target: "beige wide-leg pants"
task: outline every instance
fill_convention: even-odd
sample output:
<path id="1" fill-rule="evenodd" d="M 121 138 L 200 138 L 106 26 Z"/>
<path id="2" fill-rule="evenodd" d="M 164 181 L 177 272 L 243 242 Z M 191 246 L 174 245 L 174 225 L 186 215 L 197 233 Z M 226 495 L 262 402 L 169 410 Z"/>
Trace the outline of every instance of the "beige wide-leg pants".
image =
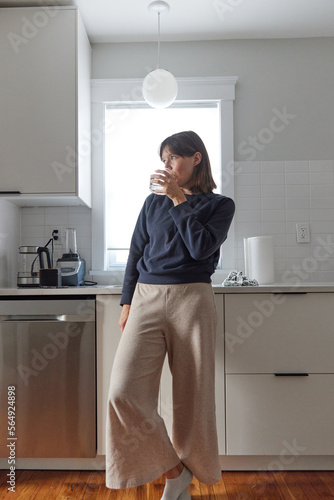
<path id="1" fill-rule="evenodd" d="M 198 283 L 171 285 L 150 285 L 137 283 L 129 317 L 118 347 L 112 370 L 109 394 L 107 421 L 106 483 L 109 488 L 122 488 L 138 486 L 154 480 L 182 461 L 200 482 L 211 484 L 218 482 L 221 477 L 218 453 L 215 410 L 214 372 L 216 316 L 213 291 L 210 284 Z M 173 434 L 171 443 L 164 422 L 157 411 L 160 378 L 166 351 L 173 380 Z"/>

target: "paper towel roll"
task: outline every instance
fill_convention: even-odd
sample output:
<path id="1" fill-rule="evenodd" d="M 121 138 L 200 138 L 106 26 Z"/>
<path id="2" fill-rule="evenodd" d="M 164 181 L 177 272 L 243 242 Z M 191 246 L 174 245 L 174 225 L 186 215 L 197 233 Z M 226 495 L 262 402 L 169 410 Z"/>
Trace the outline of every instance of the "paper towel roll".
<path id="1" fill-rule="evenodd" d="M 259 284 L 270 284 L 274 282 L 274 267 L 273 244 L 273 236 L 259 236 L 257 237 L 244 238 L 245 273 L 248 278 L 257 280 Z"/>

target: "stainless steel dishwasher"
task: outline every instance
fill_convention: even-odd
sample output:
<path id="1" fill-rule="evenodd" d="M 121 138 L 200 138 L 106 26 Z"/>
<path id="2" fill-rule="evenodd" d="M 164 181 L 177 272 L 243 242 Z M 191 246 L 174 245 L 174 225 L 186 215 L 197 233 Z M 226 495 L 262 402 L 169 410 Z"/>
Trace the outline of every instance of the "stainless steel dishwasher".
<path id="1" fill-rule="evenodd" d="M 96 427 L 95 304 L 94 297 L 77 296 L 58 297 L 18 298 L 0 300 L 0 457 L 8 457 L 10 437 L 10 426 L 13 422 L 8 401 L 14 398 L 9 396 L 9 387 L 14 387 L 15 399 L 15 441 L 17 458 L 35 458 L 96 457 Z M 10 414 L 11 422 L 7 421 Z"/>

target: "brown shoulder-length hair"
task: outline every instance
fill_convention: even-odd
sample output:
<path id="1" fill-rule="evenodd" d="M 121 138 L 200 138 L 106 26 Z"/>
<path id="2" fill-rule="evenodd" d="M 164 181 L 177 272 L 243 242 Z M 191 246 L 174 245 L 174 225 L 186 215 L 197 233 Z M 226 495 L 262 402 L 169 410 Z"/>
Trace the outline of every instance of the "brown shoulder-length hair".
<path id="1" fill-rule="evenodd" d="M 201 162 L 195 166 L 192 180 L 191 189 L 193 193 L 199 192 L 204 193 L 210 192 L 217 187 L 213 179 L 209 157 L 205 146 L 201 138 L 194 131 L 186 131 L 174 134 L 166 138 L 160 145 L 160 158 L 162 159 L 163 150 L 167 147 L 170 152 L 182 157 L 192 157 L 196 152 L 200 152 L 202 157 Z"/>

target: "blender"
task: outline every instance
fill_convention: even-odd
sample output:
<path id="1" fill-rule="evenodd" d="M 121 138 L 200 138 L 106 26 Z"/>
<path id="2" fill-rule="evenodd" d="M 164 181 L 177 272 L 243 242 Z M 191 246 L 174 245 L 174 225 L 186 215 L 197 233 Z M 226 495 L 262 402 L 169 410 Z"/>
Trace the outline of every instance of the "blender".
<path id="1" fill-rule="evenodd" d="M 61 269 L 62 283 L 63 286 L 76 286 L 83 285 L 86 269 L 85 259 L 81 259 L 77 251 L 76 233 L 76 229 L 72 228 L 66 228 L 65 235 L 65 252 L 61 258 L 57 260 L 57 268 Z"/>

